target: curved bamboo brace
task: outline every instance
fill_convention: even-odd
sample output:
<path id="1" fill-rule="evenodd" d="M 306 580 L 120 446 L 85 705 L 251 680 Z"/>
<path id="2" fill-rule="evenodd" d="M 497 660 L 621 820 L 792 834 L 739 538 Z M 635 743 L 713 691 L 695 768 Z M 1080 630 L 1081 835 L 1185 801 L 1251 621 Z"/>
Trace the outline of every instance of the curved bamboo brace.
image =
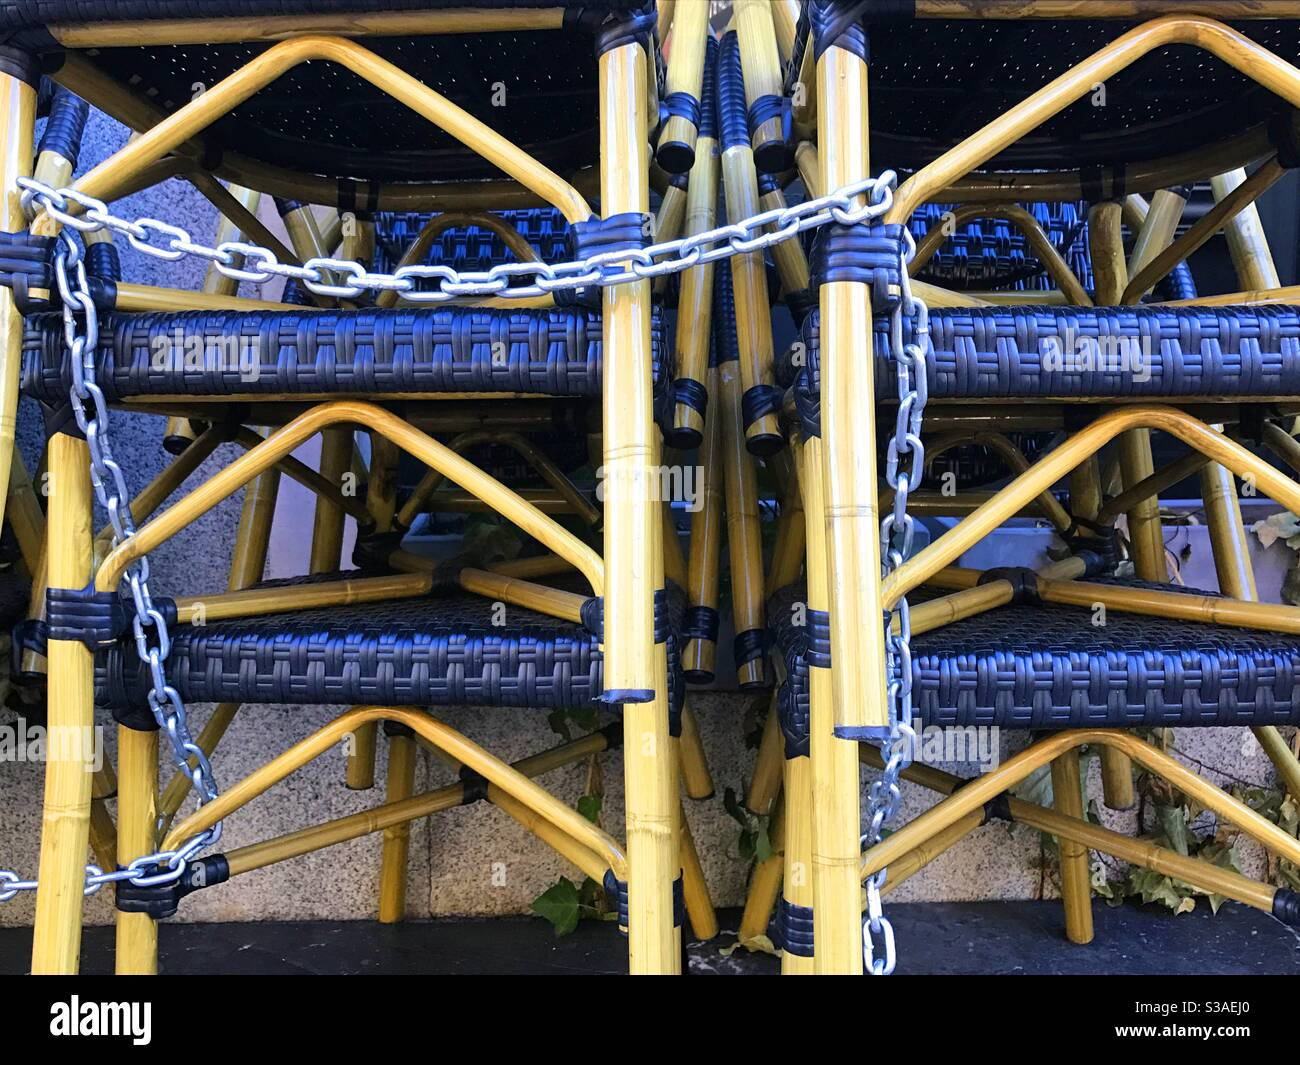
<path id="1" fill-rule="evenodd" d="M 1295 512 L 1300 505 L 1300 486 L 1235 442 L 1183 411 L 1163 406 L 1135 406 L 1108 413 L 1074 435 L 972 513 L 965 520 L 898 567 L 882 584 L 882 599 L 888 610 L 903 596 L 956 559 L 969 548 L 1118 435 L 1130 429 L 1145 428 L 1165 431 L 1242 477 L 1253 477 L 1259 491 Z"/>
<path id="2" fill-rule="evenodd" d="M 1009 204 L 962 204 L 952 211 L 951 225 L 959 225 L 976 218 L 998 219 L 1010 223 L 1023 233 L 1033 252 L 1065 295 L 1068 302 L 1078 306 L 1093 307 L 1093 302 L 1077 276 L 1057 250 L 1032 214 L 1019 205 Z M 914 276 L 929 262 L 948 237 L 945 224 L 932 225 L 918 245 L 915 256 L 909 266 L 909 272 Z"/>
<path id="3" fill-rule="evenodd" d="M 943 434 L 927 445 L 927 463 L 955 447 L 968 443 L 989 448 L 1001 457 L 1014 475 L 1020 475 L 1030 468 L 1030 463 L 1021 450 L 1004 434 L 985 431 L 960 431 Z M 1070 515 L 1049 489 L 1038 496 L 1039 506 L 1057 529 L 1064 532 L 1074 525 Z"/>
<path id="4" fill-rule="evenodd" d="M 388 61 L 352 41 L 336 37 L 309 35 L 278 43 L 128 144 L 76 182 L 75 189 L 102 199 L 113 199 L 119 185 L 143 168 L 178 147 L 289 70 L 307 61 L 322 60 L 344 66 L 479 153 L 483 158 L 562 211 L 570 223 L 586 220 L 592 212 L 583 197 L 566 181 L 467 112 Z M 33 232 L 50 235 L 58 231 L 56 223 L 42 212 L 33 225 Z"/>
<path id="5" fill-rule="evenodd" d="M 500 761 L 477 744 L 424 711 L 401 707 L 355 707 L 259 768 L 174 827 L 163 842 L 163 849 L 170 849 L 220 821 L 332 747 L 364 724 L 386 720 L 403 724 L 465 766 L 473 769 L 506 794 L 538 813 L 577 842 L 604 857 L 618 879 L 627 879 L 627 860 L 620 845 L 601 829 L 512 767 Z"/>
<path id="6" fill-rule="evenodd" d="M 1272 852 L 1293 861 L 1300 861 L 1300 841 L 1191 771 L 1170 756 L 1128 732 L 1111 729 L 1094 728 L 1065 731 L 1037 743 L 1009 759 L 996 770 L 970 782 L 945 801 L 923 813 L 867 851 L 862 864 L 862 876 L 868 876 L 914 848 L 1057 757 L 1080 746 L 1094 744 L 1115 749 L 1151 771 L 1237 827 Z"/>
<path id="7" fill-rule="evenodd" d="M 430 467 L 439 470 L 460 487 L 488 503 L 503 516 L 569 562 L 586 577 L 596 595 L 603 594 L 604 562 L 596 552 L 519 496 L 439 442 L 384 409 L 369 403 L 343 401 L 323 404 L 309 410 L 234 461 L 111 552 L 99 568 L 96 579 L 99 590 L 116 590 L 127 565 L 156 547 L 321 430 L 342 423 L 353 423 L 392 441 Z"/>
<path id="8" fill-rule="evenodd" d="M 1206 17 L 1171 15 L 1138 26 L 1052 82 L 913 175 L 899 188 L 886 221 L 904 224 L 917 207 L 980 166 L 1105 81 L 1155 49 L 1174 44 L 1186 44 L 1206 50 L 1296 107 L 1300 107 L 1300 71 L 1230 27 Z"/>
<path id="9" fill-rule="evenodd" d="M 449 229 L 476 226 L 487 229 L 497 235 L 521 262 L 539 261 L 537 253 L 515 226 L 508 225 L 501 217 L 483 211 L 446 211 L 430 219 L 398 261 L 398 269 L 421 262 L 436 238 Z M 381 308 L 391 308 L 397 304 L 401 294 L 394 290 L 386 290 L 377 297 L 376 305 Z"/>

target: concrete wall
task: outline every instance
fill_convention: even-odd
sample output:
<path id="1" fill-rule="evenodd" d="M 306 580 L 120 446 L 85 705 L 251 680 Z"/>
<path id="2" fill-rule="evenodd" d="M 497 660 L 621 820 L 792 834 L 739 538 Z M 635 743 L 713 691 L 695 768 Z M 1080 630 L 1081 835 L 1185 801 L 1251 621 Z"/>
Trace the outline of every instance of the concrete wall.
<path id="1" fill-rule="evenodd" d="M 527 913 L 531 899 L 571 869 L 501 812 L 484 804 L 440 814 L 413 827 L 409 905 L 411 915 Z M 376 910 L 379 844 L 373 837 L 258 872 L 186 900 L 178 920 L 198 921 L 306 918 L 371 918 Z M 687 808 L 716 902 L 735 905 L 743 899 L 747 870 L 737 853 L 737 827 L 722 809 L 723 788 L 743 789 L 754 755 L 743 743 L 750 700 L 735 693 L 708 692 L 693 700 L 720 795 Z M 1035 832 L 994 823 L 978 830 L 897 891 L 895 899 L 1025 898 L 1052 895 L 1055 889 L 1042 864 L 1042 842 Z M 382 802 L 382 757 L 379 789 L 367 794 L 350 792 L 342 785 L 345 757 L 341 747 L 265 795 L 228 821 L 222 849 L 229 849 Z M 219 507 L 153 556 L 153 588 L 158 594 L 181 595 L 223 589 L 239 510 L 238 496 Z M 331 719 L 338 708 L 247 706 L 242 709 L 215 759 L 219 782 L 228 784 Z M 0 865 L 35 874 L 37 864 L 42 765 L 0 764 Z M 1272 771 L 1248 732 L 1211 729 L 1177 734 L 1179 756 L 1218 783 L 1269 781 Z M 542 714 L 508 710 L 451 710 L 444 717 L 501 757 L 513 759 L 556 743 Z M 160 420 L 118 413 L 113 417 L 113 440 L 133 486 L 143 486 L 164 465 Z M 183 223 L 202 239 L 213 231 L 214 213 L 191 188 L 174 181 L 122 203 L 127 216 L 149 215 Z M 304 567 L 311 514 L 305 495 L 285 481 L 268 576 L 290 576 Z M 124 251 L 129 279 L 177 287 L 198 286 L 202 268 L 192 260 L 169 265 Z M 622 836 L 621 757 L 614 752 L 599 759 L 608 787 L 604 825 Z M 1047 537 L 1016 534 L 971 561 L 981 564 L 1024 563 L 1027 550 L 1040 550 Z M 125 131 L 101 117 L 93 117 L 84 158 L 91 164 L 124 143 Z M 24 405 L 20 428 L 22 452 L 33 467 L 42 446 L 38 412 Z M 568 801 L 582 793 L 585 765 L 554 773 L 545 782 Z M 431 787 L 453 780 L 450 770 L 421 753 L 418 787 Z M 25 924 L 32 919 L 31 895 L 0 906 L 0 924 Z M 1203 537 L 1194 544 L 1195 579 L 1187 583 L 1215 587 Z M 1275 546 L 1260 590 L 1275 593 L 1287 556 Z M 106 923 L 112 919 L 111 900 L 106 893 L 87 902 L 87 920 Z M 905 788 L 904 818 L 918 814 L 931 800 L 919 787 Z M 205 464 L 199 476 L 210 475 L 238 452 L 227 445 Z M 1001 737 L 1003 755 L 1027 742 L 1023 734 Z M 195 706 L 191 717 L 197 730 L 210 708 Z M 1107 815 L 1107 820 L 1131 829 L 1131 815 Z M 0 710 L 0 724 L 12 723 L 12 715 Z M 1100 796 L 1093 768 L 1092 793 Z"/>

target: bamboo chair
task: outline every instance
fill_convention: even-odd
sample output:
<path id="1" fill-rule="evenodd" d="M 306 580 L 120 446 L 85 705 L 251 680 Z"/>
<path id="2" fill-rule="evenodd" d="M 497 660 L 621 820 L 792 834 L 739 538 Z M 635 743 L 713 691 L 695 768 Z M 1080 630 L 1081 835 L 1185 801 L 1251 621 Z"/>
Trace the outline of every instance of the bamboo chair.
<path id="1" fill-rule="evenodd" d="M 1106 751 L 1107 801 L 1123 806 L 1132 760 L 1170 782 L 1271 850 L 1294 861 L 1296 840 L 1126 730 L 1142 725 L 1250 725 L 1288 782 L 1299 775 L 1274 728 L 1300 721 L 1291 675 L 1300 656 L 1295 608 L 1256 603 L 1233 475 L 1291 510 L 1300 502 L 1300 485 L 1237 442 L 1232 434 L 1281 436 L 1300 387 L 1290 352 L 1300 317 L 1268 267 L 1258 225 L 1241 213 L 1290 164 L 1300 85 L 1300 5 L 1089 3 L 1088 18 L 1059 19 L 1060 5 L 1016 3 L 831 4 L 815 0 L 806 6 L 787 79 L 796 166 L 814 196 L 866 174 L 869 142 L 875 165 L 910 169 L 883 220 L 902 227 L 925 202 L 979 205 L 977 214 L 1007 217 L 1014 201 L 1088 201 L 1094 287 L 1065 302 L 1002 305 L 914 280 L 912 290 L 930 305 L 925 434 L 951 432 L 963 418 L 1000 431 L 1053 427 L 1067 438 L 935 541 L 882 576 L 876 514 L 889 508 L 877 485 L 875 406 L 897 396 L 892 342 L 882 318 L 897 292 L 881 269 L 826 248 L 811 255 L 821 305 L 802 322 L 796 372 L 783 372 L 807 525 L 807 582 L 771 599 L 767 613 L 785 663 L 780 701 L 788 754 L 781 824 L 788 874 L 781 912 L 787 971 L 862 972 L 861 880 L 890 867 L 888 886 L 913 873 L 988 817 L 1022 820 L 1059 836 L 1067 936 L 1078 943 L 1092 938 L 1088 848 L 1147 864 L 1295 923 L 1300 917 L 1300 897 L 1104 832 L 1082 821 L 1077 748 L 1093 744 Z M 859 741 L 896 742 L 885 692 L 887 631 L 866 622 L 911 596 L 910 704 L 919 724 L 1028 728 L 1052 733 L 986 776 L 964 783 L 915 765 L 905 775 L 950 797 L 860 854 Z M 1196 452 L 1181 468 L 1204 466 L 1221 595 L 1167 587 L 1157 497 L 1175 472 L 1152 470 L 1149 431 L 1166 431 Z M 1017 569 L 982 574 L 954 566 L 970 547 L 1069 475 L 1073 512 L 1088 521 L 1069 558 L 1040 573 Z M 1154 305 L 1148 293 L 1215 230 L 1229 226 L 1243 291 Z M 1121 346 L 1145 336 L 1160 340 L 1146 372 L 1055 365 L 1042 354 L 1074 334 Z M 1176 238 L 1186 183 L 1221 175 L 1212 218 Z M 1044 812 L 1006 798 L 1006 788 L 1050 763 L 1057 808 Z M 1138 581 L 1112 579 L 1109 529 L 1125 511 Z M 1106 500 L 1097 451 L 1115 441 L 1119 482 Z M 1197 71 L 1195 113 L 1180 88 L 1200 54 L 1168 45 L 1189 44 L 1215 57 Z M 1089 107 L 1088 95 L 1102 82 L 1116 107 Z M 1093 603 L 1109 611 L 1105 628 L 1090 624 Z M 874 109 L 866 111 L 868 34 Z M 1249 179 L 1233 170 L 1255 160 L 1263 163 Z M 1142 24 L 1106 21 L 1174 13 Z M 1127 132 L 1140 107 L 1144 136 Z M 1126 255 L 1122 223 L 1135 235 Z M 873 916 L 872 935 L 889 931 Z"/>
<path id="2" fill-rule="evenodd" d="M 122 865 L 203 831 L 346 735 L 392 724 L 388 802 L 369 814 L 306 830 L 247 853 L 196 858 L 170 885 L 118 884 L 118 971 L 156 969 L 156 923 L 192 890 L 296 853 L 384 829 L 381 914 L 401 916 L 404 824 L 442 808 L 485 797 L 518 819 L 616 895 L 634 973 L 679 970 L 682 897 L 698 931 L 713 918 L 677 797 L 677 724 L 682 706 L 680 599 L 664 584 L 664 529 L 640 468 L 660 461 L 652 411 L 672 391 L 671 364 L 647 282 L 603 291 L 600 308 L 492 301 L 437 308 L 348 306 L 349 294 L 288 292 L 284 304 L 220 291 L 185 293 L 116 283 L 103 286 L 97 375 L 110 404 L 233 428 L 247 453 L 149 522 L 92 567 L 86 444 L 66 431 L 51 435 L 48 466 L 61 490 L 50 501 L 48 583 L 55 591 L 88 588 L 109 605 L 128 565 L 241 487 L 280 470 L 319 492 L 311 570 L 335 568 L 341 512 L 355 513 L 330 481 L 351 469 L 351 426 L 372 434 L 366 569 L 252 586 L 164 605 L 175 619 L 165 677 L 187 701 L 350 703 L 354 708 L 156 837 L 156 734 L 129 639 L 110 627 L 93 638 L 63 613 L 49 619 L 50 722 L 72 726 L 92 721 L 92 694 L 121 721 L 119 857 Z M 604 216 L 644 216 L 649 208 L 647 130 L 660 124 L 657 164 L 671 174 L 693 169 L 707 29 L 698 4 L 678 9 L 660 120 L 653 7 L 629 0 L 580 5 L 382 0 L 284 0 L 258 19 L 178 0 L 161 3 L 48 4 L 0 9 L 18 65 L 0 77 L 13 123 L 31 122 L 36 51 L 59 52 L 58 80 L 142 135 L 75 185 L 106 202 L 164 176 L 183 175 L 210 197 L 234 228 L 291 264 L 343 241 L 344 254 L 368 255 L 375 211 L 508 211 L 548 202 L 586 239 L 606 241 L 585 196 L 598 187 Z M 604 465 L 609 486 L 601 553 L 432 436 L 519 396 L 602 399 Z M 427 708 L 461 703 L 548 708 L 598 700 L 622 713 L 628 822 L 627 848 L 533 783 L 530 777 L 617 743 L 609 729 L 511 768 L 436 719 Z M 433 567 L 382 538 L 397 511 L 390 475 L 401 448 L 535 537 L 586 584 L 579 593 L 528 579 L 560 568 L 554 557 L 503 566 L 472 557 Z M 89 793 L 81 762 L 55 759 L 48 766 L 33 970 L 76 971 Z M 59 318 L 28 305 L 22 324 L 6 292 L 7 362 L 30 396 L 56 408 L 66 403 L 69 373 Z M 461 767 L 461 785 L 426 796 L 411 796 L 414 739 L 433 745 Z M 186 375 L 174 360 L 155 366 L 140 355 L 176 338 L 205 352 L 203 373 Z M 510 106 L 438 95 L 491 67 Z M 241 190 L 277 196 L 292 248 L 265 231 Z M 231 338 L 258 338 L 255 372 L 234 373 L 210 353 Z M 321 471 L 294 466 L 291 451 L 323 433 Z M 201 434 L 173 463 L 171 488 L 210 439 Z M 342 93 L 353 106 L 320 121 L 319 103 Z M 337 210 L 314 234 L 304 203 Z M 57 223 L 44 214 L 33 222 L 34 240 L 54 236 Z M 7 189 L 29 164 L 12 155 L 3 174 Z M 508 604 L 508 627 L 492 625 L 492 603 Z M 350 39 L 333 35 L 344 13 Z M 191 99 L 196 77 L 209 91 Z"/>

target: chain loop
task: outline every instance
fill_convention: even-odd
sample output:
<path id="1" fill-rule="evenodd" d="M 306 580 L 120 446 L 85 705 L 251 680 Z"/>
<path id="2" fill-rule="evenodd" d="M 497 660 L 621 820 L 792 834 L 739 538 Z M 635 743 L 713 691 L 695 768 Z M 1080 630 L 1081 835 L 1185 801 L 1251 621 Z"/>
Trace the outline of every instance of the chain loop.
<path id="1" fill-rule="evenodd" d="M 921 438 L 922 419 L 928 396 L 927 361 L 931 353 L 928 307 L 912 292 L 907 265 L 916 253 L 912 235 L 904 229 L 904 245 L 900 258 L 901 298 L 889 316 L 890 345 L 895 364 L 899 404 L 894 430 L 887 449 L 885 477 L 895 494 L 893 510 L 881 521 L 882 569 L 885 576 L 900 566 L 912 551 L 916 523 L 907 510 L 909 495 L 922 479 L 926 454 Z M 869 790 L 866 828 L 860 841 L 864 850 L 880 843 L 885 827 L 897 814 L 901 800 L 900 777 L 912 760 L 914 745 L 910 609 L 905 598 L 884 615 L 887 679 L 886 695 L 889 733 L 882 750 L 885 766 Z M 867 909 L 862 926 L 864 969 L 873 975 L 890 975 L 896 966 L 894 932 L 880 901 L 888 870 L 884 867 L 866 878 Z"/>

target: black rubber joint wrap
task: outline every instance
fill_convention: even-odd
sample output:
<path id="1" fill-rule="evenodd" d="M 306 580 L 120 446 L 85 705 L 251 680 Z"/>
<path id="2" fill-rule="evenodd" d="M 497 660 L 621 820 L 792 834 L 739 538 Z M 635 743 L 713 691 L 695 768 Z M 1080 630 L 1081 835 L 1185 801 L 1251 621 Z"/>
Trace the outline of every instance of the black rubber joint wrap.
<path id="1" fill-rule="evenodd" d="M 887 314 L 896 308 L 901 300 L 905 226 L 874 221 L 851 226 L 834 224 L 820 228 L 813 244 L 810 265 L 813 288 L 826 283 L 844 281 L 865 283 L 871 287 L 873 308 L 877 314 Z"/>
<path id="2" fill-rule="evenodd" d="M 653 2 L 648 2 L 639 8 L 612 13 L 602 18 L 596 13 L 597 22 L 586 12 L 579 14 L 578 20 L 592 22 L 597 56 L 601 56 L 610 51 L 631 44 L 643 44 L 649 55 L 657 24 L 657 8 Z"/>
<path id="3" fill-rule="evenodd" d="M 75 165 L 78 159 L 89 110 L 88 103 L 61 86 L 56 86 L 51 101 L 48 119 L 38 145 L 38 153 L 53 152 Z"/>
<path id="4" fill-rule="evenodd" d="M 719 49 L 716 84 L 717 88 L 717 112 L 720 135 L 720 145 L 723 150 L 750 144 L 749 130 L 738 37 L 735 31 L 730 31 L 722 39 Z"/>
<path id="5" fill-rule="evenodd" d="M 717 72 L 719 57 L 719 41 L 711 35 L 706 42 L 705 58 L 703 70 L 699 113 L 698 137 L 717 140 L 719 131 L 718 116 Z"/>

